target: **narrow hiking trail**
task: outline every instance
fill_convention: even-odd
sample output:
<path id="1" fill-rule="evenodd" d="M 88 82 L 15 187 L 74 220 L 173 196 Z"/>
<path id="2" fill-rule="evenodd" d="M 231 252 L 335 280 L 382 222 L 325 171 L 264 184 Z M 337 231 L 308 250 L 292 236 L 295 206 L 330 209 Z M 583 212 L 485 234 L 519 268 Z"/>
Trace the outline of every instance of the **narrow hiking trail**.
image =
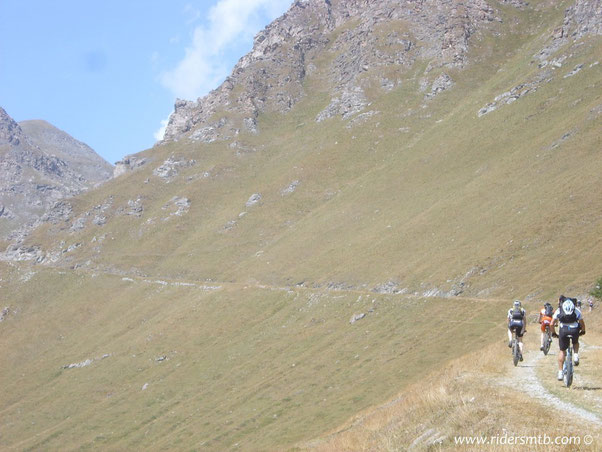
<path id="1" fill-rule="evenodd" d="M 207 291 L 214 291 L 232 289 L 238 290 L 251 288 L 286 292 L 294 290 L 302 290 L 310 292 L 345 293 L 372 296 L 386 295 L 412 299 L 444 298 L 452 300 L 473 301 L 488 303 L 508 302 L 511 298 L 505 298 L 458 296 L 429 295 L 416 292 L 381 292 L 367 287 L 339 288 L 328 287 L 327 285 L 318 285 L 314 286 L 301 284 L 275 285 L 254 280 L 246 282 L 242 281 L 228 281 L 185 279 L 160 276 L 150 276 L 128 275 L 107 271 L 99 271 L 80 268 L 76 271 L 92 275 L 101 274 L 117 277 L 126 282 L 153 284 L 158 286 L 187 287 L 195 288 Z"/>
<path id="2" fill-rule="evenodd" d="M 527 350 L 524 354 L 524 361 L 519 363 L 516 367 L 509 365 L 510 370 L 507 376 L 499 380 L 497 383 L 519 389 L 524 392 L 531 398 L 536 400 L 542 404 L 547 405 L 554 409 L 564 413 L 569 413 L 591 423 L 602 425 L 602 416 L 592 411 L 578 406 L 551 393 L 544 385 L 537 374 L 537 369 L 541 367 L 544 359 L 551 360 L 556 364 L 558 349 L 557 341 L 555 340 L 550 351 L 546 357 L 539 349 L 538 344 L 534 341 L 529 341 L 524 345 Z M 581 378 L 580 373 L 581 366 L 575 368 L 574 386 L 578 384 Z M 587 354 L 588 350 L 594 348 L 581 341 L 582 353 Z M 576 390 L 566 388 L 566 392 Z M 563 382 L 557 381 L 558 385 L 563 385 Z M 510 356 L 508 356 L 508 363 L 510 360 Z M 558 368 L 553 367 L 554 371 Z"/>

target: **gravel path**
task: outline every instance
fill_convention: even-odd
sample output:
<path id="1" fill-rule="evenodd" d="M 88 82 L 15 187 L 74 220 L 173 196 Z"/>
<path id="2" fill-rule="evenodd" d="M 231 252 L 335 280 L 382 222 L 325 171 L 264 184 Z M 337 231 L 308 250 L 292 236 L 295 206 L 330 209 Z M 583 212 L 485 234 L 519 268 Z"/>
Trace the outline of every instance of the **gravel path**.
<path id="1" fill-rule="evenodd" d="M 512 367 L 510 376 L 499 383 L 516 387 L 516 381 L 522 382 L 519 387 L 531 397 L 537 399 L 541 402 L 566 413 L 570 413 L 590 422 L 600 424 L 602 420 L 598 415 L 592 412 L 574 405 L 572 403 L 562 400 L 548 391 L 537 377 L 536 370 L 539 360 L 545 356 L 538 350 L 529 350 L 524 355 L 524 361 L 516 367 Z"/>

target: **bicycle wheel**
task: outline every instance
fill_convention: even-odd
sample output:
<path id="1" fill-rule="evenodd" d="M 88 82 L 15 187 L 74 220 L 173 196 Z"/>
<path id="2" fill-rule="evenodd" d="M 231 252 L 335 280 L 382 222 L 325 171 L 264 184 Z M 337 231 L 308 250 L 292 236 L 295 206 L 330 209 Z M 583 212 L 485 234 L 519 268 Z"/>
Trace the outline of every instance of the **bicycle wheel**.
<path id="1" fill-rule="evenodd" d="M 513 345 L 512 349 L 513 355 L 513 362 L 514 366 L 517 366 L 519 359 L 520 351 L 518 341 L 516 337 L 513 340 Z"/>
<path id="2" fill-rule="evenodd" d="M 549 351 L 551 343 L 551 337 L 550 333 L 549 328 L 550 327 L 546 326 L 546 332 L 545 330 L 544 340 L 543 351 L 544 355 L 547 355 Z"/>
<path id="3" fill-rule="evenodd" d="M 568 388 L 571 386 L 573 379 L 573 355 L 572 344 L 568 349 L 564 367 L 565 371 L 564 372 L 564 382 L 566 387 Z"/>

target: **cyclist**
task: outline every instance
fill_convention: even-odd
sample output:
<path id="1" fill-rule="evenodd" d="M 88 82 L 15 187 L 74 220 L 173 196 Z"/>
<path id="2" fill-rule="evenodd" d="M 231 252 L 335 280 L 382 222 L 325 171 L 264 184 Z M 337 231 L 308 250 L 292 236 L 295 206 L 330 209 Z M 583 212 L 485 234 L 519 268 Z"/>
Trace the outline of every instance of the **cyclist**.
<path id="1" fill-rule="evenodd" d="M 523 361 L 523 344 L 522 339 L 523 335 L 526 331 L 526 311 L 523 309 L 519 300 L 515 300 L 512 308 L 508 312 L 508 340 L 509 338 L 508 346 L 512 348 L 512 331 L 515 331 L 519 347 L 520 357 L 519 356 L 520 361 Z"/>
<path id="2" fill-rule="evenodd" d="M 550 326 L 553 320 L 554 309 L 550 303 L 546 302 L 542 308 L 539 313 L 538 322 L 541 326 L 541 345 L 540 350 L 544 350 L 545 332 L 546 326 Z"/>
<path id="3" fill-rule="evenodd" d="M 558 357 L 558 380 L 563 380 L 563 367 L 566 355 L 566 351 L 569 346 L 570 338 L 566 337 L 572 334 L 574 351 L 574 362 L 575 366 L 579 366 L 579 335 L 585 335 L 585 324 L 580 310 L 576 308 L 572 299 L 566 298 L 563 302 L 560 308 L 556 310 L 553 316 L 552 331 L 554 337 L 559 337 L 559 347 L 560 351 Z M 559 323 L 560 330 L 557 336 L 555 325 Z"/>

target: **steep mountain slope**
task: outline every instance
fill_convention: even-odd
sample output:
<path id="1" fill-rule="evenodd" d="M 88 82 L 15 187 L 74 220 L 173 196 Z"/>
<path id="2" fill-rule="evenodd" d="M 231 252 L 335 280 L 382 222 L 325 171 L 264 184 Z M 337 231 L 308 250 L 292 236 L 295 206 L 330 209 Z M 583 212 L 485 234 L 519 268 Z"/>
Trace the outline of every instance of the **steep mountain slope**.
<path id="1" fill-rule="evenodd" d="M 257 118 L 260 134 L 240 132 L 236 139 L 206 143 L 198 140 L 198 132 L 209 127 L 205 122 L 173 141 L 138 156 L 139 170 L 84 199 L 67 223 L 61 221 L 48 232 L 68 244 L 83 244 L 74 253 L 64 254 L 40 235 L 29 243 L 66 257 L 65 265 L 118 267 L 121 271 L 198 279 L 261 281 L 277 284 L 305 283 L 310 285 L 373 288 L 388 284 L 392 290 L 436 294 L 507 294 L 509 285 L 517 295 L 555 289 L 574 280 L 593 281 L 600 269 L 596 256 L 600 254 L 599 139 L 600 92 L 599 35 L 590 29 L 576 42 L 565 35 L 581 36 L 570 8 L 564 21 L 568 31 L 553 32 L 563 21 L 564 11 L 543 1 L 526 7 L 495 5 L 482 28 L 470 35 L 472 51 L 465 50 L 462 64 L 428 52 L 410 65 L 395 64 L 356 76 L 365 98 L 360 109 L 333 95 L 332 75 L 344 57 L 353 61 L 360 56 L 342 49 L 340 37 L 360 20 L 352 15 L 325 38 L 329 45 L 304 63 L 314 71 L 303 79 L 304 91 L 310 92 L 287 113 L 265 112 Z M 393 20 L 375 24 L 371 35 L 388 36 L 405 22 Z M 393 71 L 397 81 L 393 88 L 379 81 L 387 71 Z M 223 117 L 237 115 L 241 110 L 223 101 Z M 538 277 L 522 279 L 527 267 Z M 91 241 L 95 236 L 112 237 L 100 243 Z M 571 259 L 569 270 L 557 260 Z M 448 42 L 442 32 L 441 47 Z M 212 93 L 198 105 L 212 100 Z"/>
<path id="2" fill-rule="evenodd" d="M 62 199 L 73 196 L 112 177 L 112 167 L 89 147 L 44 121 L 25 121 L 19 125 L 0 107 L 0 238 L 12 233 L 13 238 L 21 240 L 25 231 L 32 228 L 36 220 Z M 16 230 L 24 226 L 26 229 Z"/>
<path id="3" fill-rule="evenodd" d="M 113 173 L 113 167 L 95 152 L 94 150 L 84 143 L 75 139 L 65 132 L 42 120 L 32 120 L 28 121 L 22 121 L 18 124 L 33 144 L 44 150 L 48 154 L 53 155 L 66 162 L 68 166 L 83 177 L 87 182 L 91 186 L 97 183 L 106 181 L 112 177 Z"/>
<path id="4" fill-rule="evenodd" d="M 123 175 L 70 201 L 71 210 L 56 209 L 25 241 L 3 256 L 30 256 L 32 263 L 4 263 L 2 287 L 8 312 L 1 326 L 9 350 L 0 365 L 10 370 L 0 400 L 5 412 L 6 444 L 18 448 L 90 447 L 163 449 L 186 448 L 265 450 L 289 446 L 335 428 L 356 412 L 386 400 L 428 372 L 473 349 L 502 337 L 505 302 L 519 296 L 530 310 L 560 292 L 582 294 L 602 272 L 601 130 L 602 92 L 600 1 L 362 2 L 296 1 L 287 14 L 258 35 L 253 51 L 242 59 L 232 75 L 217 91 L 195 102 L 178 101 L 164 143 L 123 161 Z"/>

